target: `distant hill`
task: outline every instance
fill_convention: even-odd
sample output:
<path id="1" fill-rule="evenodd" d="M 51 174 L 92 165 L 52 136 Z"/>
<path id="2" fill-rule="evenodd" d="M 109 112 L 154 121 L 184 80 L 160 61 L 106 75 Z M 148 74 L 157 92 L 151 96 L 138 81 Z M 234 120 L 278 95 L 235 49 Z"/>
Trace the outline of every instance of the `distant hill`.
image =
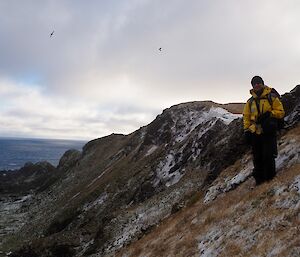
<path id="1" fill-rule="evenodd" d="M 227 110 L 232 113 L 237 114 L 242 114 L 245 103 L 227 103 L 229 104 L 225 104 L 221 105 L 221 107 Z"/>

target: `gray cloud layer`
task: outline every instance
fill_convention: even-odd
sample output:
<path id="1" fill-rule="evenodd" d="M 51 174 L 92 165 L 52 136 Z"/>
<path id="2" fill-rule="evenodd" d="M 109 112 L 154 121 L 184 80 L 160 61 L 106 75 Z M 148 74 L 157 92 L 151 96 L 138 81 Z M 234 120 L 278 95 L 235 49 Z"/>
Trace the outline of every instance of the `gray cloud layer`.
<path id="1" fill-rule="evenodd" d="M 0 1 L 0 81 L 1 113 L 0 135 L 31 135 L 51 137 L 76 137 L 93 138 L 113 132 L 121 132 L 128 133 L 152 120 L 163 108 L 185 101 L 210 99 L 219 102 L 245 101 L 248 97 L 249 81 L 253 75 L 260 74 L 265 78 L 265 82 L 275 87 L 282 93 L 290 90 L 299 80 L 298 68 L 300 63 L 300 38 L 298 31 L 300 5 L 299 1 L 239 1 L 235 0 L 199 1 L 195 0 L 185 1 L 130 0 L 122 1 L 13 1 Z M 52 38 L 48 37 L 52 30 L 56 30 Z M 32 99 L 27 101 L 28 94 Z"/>

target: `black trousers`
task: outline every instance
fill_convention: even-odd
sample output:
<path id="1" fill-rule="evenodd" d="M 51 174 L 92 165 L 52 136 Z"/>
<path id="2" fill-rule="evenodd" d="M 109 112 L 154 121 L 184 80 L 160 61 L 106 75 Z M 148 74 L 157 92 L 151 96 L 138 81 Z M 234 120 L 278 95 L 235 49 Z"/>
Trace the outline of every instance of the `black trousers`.
<path id="1" fill-rule="evenodd" d="M 253 175 L 256 181 L 256 184 L 260 184 L 264 182 L 272 179 L 276 175 L 275 166 L 275 159 L 277 155 L 277 141 L 276 134 L 267 135 L 261 134 L 263 135 L 252 135 L 252 146 L 253 160 L 254 168 Z"/>

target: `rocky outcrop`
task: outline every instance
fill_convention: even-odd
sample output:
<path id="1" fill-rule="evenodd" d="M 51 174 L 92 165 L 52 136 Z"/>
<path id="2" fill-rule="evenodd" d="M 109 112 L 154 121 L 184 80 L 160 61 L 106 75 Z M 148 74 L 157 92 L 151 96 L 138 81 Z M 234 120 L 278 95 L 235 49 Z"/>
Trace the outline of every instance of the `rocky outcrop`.
<path id="1" fill-rule="evenodd" d="M 49 163 L 44 161 L 45 162 L 39 162 L 34 164 L 30 162 L 25 164 L 21 169 L 12 171 L 0 171 L 0 194 L 12 194 L 23 195 L 32 191 L 41 191 L 46 188 L 51 184 L 55 182 L 57 175 L 56 168 Z"/>
<path id="2" fill-rule="evenodd" d="M 285 121 L 287 127 L 291 127 L 299 123 L 300 119 L 300 101 L 299 103 L 300 95 L 300 85 L 298 85 L 289 93 L 284 94 L 282 98 L 283 103 L 286 113 Z"/>
<path id="3" fill-rule="evenodd" d="M 72 149 L 67 151 L 66 151 L 61 158 L 57 167 L 57 169 L 62 171 L 66 171 L 66 172 L 75 166 L 78 162 L 81 156 L 81 152 L 77 150 Z"/>

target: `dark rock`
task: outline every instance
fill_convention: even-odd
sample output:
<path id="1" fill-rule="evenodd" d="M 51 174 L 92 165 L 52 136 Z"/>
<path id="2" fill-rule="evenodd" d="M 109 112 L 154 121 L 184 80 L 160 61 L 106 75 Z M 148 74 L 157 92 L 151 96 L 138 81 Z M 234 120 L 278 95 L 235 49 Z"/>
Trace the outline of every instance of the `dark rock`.
<path id="1" fill-rule="evenodd" d="M 138 188 L 134 194 L 134 201 L 135 203 L 142 202 L 154 195 L 156 193 L 156 189 L 155 188 L 151 182 L 152 181 L 144 181 L 146 182 L 142 183 L 140 187 L 138 187 Z"/>
<path id="2" fill-rule="evenodd" d="M 182 203 L 176 203 L 172 206 L 171 213 L 173 214 L 181 210 L 184 206 L 184 204 Z"/>
<path id="3" fill-rule="evenodd" d="M 70 257 L 74 256 L 75 252 L 73 248 L 69 245 L 65 244 L 56 244 L 50 247 L 50 251 L 53 257 Z"/>
<path id="4" fill-rule="evenodd" d="M 172 118 L 168 112 L 164 112 L 164 113 L 160 115 L 152 122 L 147 126 L 146 134 L 144 140 L 143 145 L 148 146 L 146 145 L 156 144 L 158 145 L 170 142 L 171 138 L 171 134 L 172 135 L 170 130 L 173 123 L 173 122 Z"/>
<path id="5" fill-rule="evenodd" d="M 299 103 L 300 95 L 300 85 L 297 85 L 295 88 L 288 93 L 286 93 L 283 95 L 282 96 L 282 101 L 286 114 L 286 116 L 290 115 L 291 113 L 294 109 Z"/>
<path id="6" fill-rule="evenodd" d="M 81 156 L 81 152 L 77 150 L 72 149 L 67 151 L 66 151 L 61 158 L 58 165 L 57 169 L 64 171 L 66 171 L 70 169 L 76 165 L 79 160 Z"/>
<path id="7" fill-rule="evenodd" d="M 285 120 L 285 127 L 291 127 L 298 123 L 300 120 L 300 85 L 298 85 L 289 93 L 287 93 L 282 96 L 282 101 L 285 111 L 286 115 Z"/>
<path id="8" fill-rule="evenodd" d="M 87 143 L 83 148 L 82 154 L 83 156 L 89 153 L 90 152 L 94 151 L 97 147 L 101 145 L 110 144 L 116 140 L 124 139 L 126 136 L 122 134 L 118 134 L 112 133 L 113 134 L 104 137 L 92 140 Z"/>
<path id="9" fill-rule="evenodd" d="M 6 177 L 4 175 L 0 181 L 0 192 L 8 194 L 24 194 L 28 193 L 32 190 L 41 190 L 41 188 L 45 188 L 49 186 L 55 181 L 58 175 L 54 166 L 44 160 L 43 162 L 39 162 L 35 164 L 30 162 L 26 163 L 23 167 L 18 170 L 6 173 Z"/>
<path id="10" fill-rule="evenodd" d="M 80 211 L 76 210 L 72 209 L 74 208 L 69 208 L 64 210 L 52 220 L 49 226 L 45 232 L 44 234 L 47 236 L 57 233 L 65 229 L 80 213 Z"/>
<path id="11" fill-rule="evenodd" d="M 211 183 L 219 174 L 222 170 L 232 164 L 245 153 L 248 148 L 244 141 L 243 134 L 242 119 L 236 119 L 229 124 L 226 128 L 221 122 L 217 122 L 215 127 L 210 130 L 205 137 L 202 142 L 205 146 L 200 161 L 202 166 L 209 165 L 209 169 L 210 171 L 205 184 Z"/>
<path id="12" fill-rule="evenodd" d="M 39 257 L 39 254 L 35 251 L 37 250 L 32 249 L 32 247 L 30 246 L 26 246 L 24 247 L 19 250 L 15 252 L 10 255 L 12 257 Z"/>

